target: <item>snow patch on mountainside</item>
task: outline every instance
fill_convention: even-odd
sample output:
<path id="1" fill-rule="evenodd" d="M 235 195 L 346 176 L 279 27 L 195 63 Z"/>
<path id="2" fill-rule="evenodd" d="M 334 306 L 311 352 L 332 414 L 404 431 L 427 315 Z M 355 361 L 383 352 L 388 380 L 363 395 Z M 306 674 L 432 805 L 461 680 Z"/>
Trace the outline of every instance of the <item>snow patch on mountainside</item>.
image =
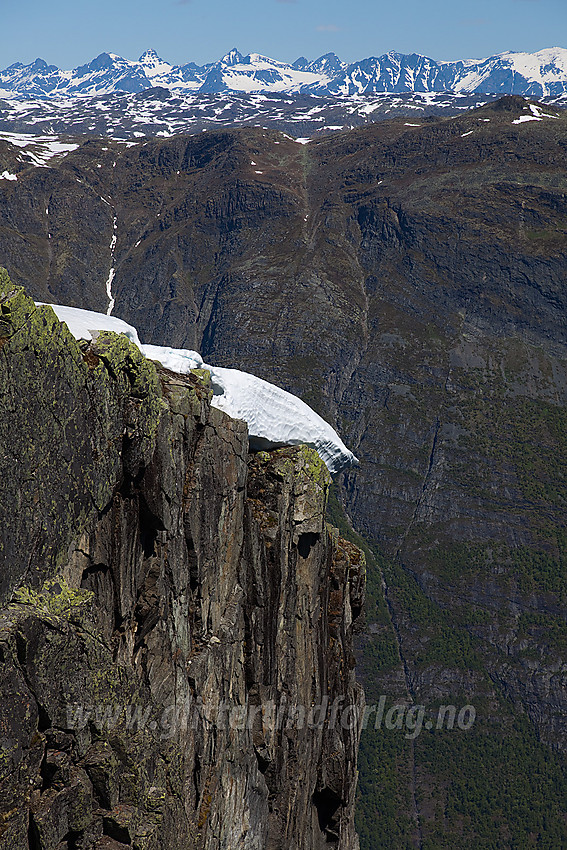
<path id="1" fill-rule="evenodd" d="M 113 215 L 113 233 L 109 247 L 110 253 L 110 261 L 111 265 L 108 278 L 106 282 L 106 292 L 109 300 L 107 308 L 107 316 L 111 316 L 113 310 L 115 305 L 115 299 L 113 295 L 112 286 L 115 275 L 115 266 L 114 257 L 117 238 L 117 216 Z"/>
<path id="2" fill-rule="evenodd" d="M 78 148 L 80 144 L 74 143 L 61 142 L 59 136 L 39 136 L 24 134 L 0 132 L 0 139 L 10 143 L 15 146 L 20 148 L 25 149 L 25 155 L 30 163 L 38 167 L 46 167 L 49 161 L 55 157 L 61 157 Z"/>

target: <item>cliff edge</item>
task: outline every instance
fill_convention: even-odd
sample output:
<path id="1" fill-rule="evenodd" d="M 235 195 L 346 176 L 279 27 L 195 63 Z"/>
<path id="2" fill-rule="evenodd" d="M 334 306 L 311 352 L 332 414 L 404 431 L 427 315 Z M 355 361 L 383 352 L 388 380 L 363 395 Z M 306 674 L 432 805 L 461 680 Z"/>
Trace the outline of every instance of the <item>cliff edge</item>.
<path id="1" fill-rule="evenodd" d="M 357 748 L 364 697 L 353 675 L 352 632 L 362 607 L 365 567 L 362 554 L 324 522 L 329 474 L 316 452 L 303 446 L 249 455 L 246 425 L 211 407 L 206 374 L 175 375 L 147 360 L 123 337 L 103 332 L 92 343 L 77 343 L 48 307 L 38 307 L 0 271 L 0 725 L 0 849 L 5 850 L 99 850 L 181 848 L 283 848 L 357 848 L 353 819 Z"/>

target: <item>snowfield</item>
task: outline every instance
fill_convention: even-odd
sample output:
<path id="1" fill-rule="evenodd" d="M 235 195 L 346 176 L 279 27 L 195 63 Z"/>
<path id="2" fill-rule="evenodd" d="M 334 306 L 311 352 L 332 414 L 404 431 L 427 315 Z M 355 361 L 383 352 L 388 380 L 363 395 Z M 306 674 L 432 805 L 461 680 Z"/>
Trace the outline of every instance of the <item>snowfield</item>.
<path id="1" fill-rule="evenodd" d="M 93 332 L 102 331 L 110 331 L 126 335 L 128 339 L 142 349 L 142 345 L 135 328 L 124 321 L 117 318 L 92 311 L 60 305 L 49 304 L 47 305 L 43 302 L 35 302 L 37 306 L 51 306 L 60 322 L 65 322 L 70 332 L 77 340 L 82 339 L 89 341 L 93 340 Z"/>
<path id="2" fill-rule="evenodd" d="M 209 370 L 213 392 L 212 405 L 234 418 L 244 420 L 248 426 L 251 449 L 257 450 L 304 444 L 314 447 L 333 475 L 344 468 L 359 464 L 357 458 L 349 450 L 332 427 L 299 398 L 266 381 L 239 370 L 212 366 L 204 363 L 199 353 L 191 350 L 142 344 L 135 328 L 122 320 L 111 316 L 72 307 L 50 304 L 60 321 L 65 323 L 76 339 L 92 340 L 96 331 L 111 331 L 124 334 L 149 359 L 156 360 L 172 371 L 185 375 L 195 368 Z"/>
<path id="3" fill-rule="evenodd" d="M 60 140 L 59 136 L 53 135 L 45 136 L 5 132 L 0 132 L 0 140 L 8 142 L 17 147 L 25 150 L 25 153 L 30 162 L 37 167 L 47 167 L 47 163 L 55 157 L 60 158 L 80 147 L 78 143 L 65 143 Z M 16 176 L 2 178 L 16 180 Z"/>

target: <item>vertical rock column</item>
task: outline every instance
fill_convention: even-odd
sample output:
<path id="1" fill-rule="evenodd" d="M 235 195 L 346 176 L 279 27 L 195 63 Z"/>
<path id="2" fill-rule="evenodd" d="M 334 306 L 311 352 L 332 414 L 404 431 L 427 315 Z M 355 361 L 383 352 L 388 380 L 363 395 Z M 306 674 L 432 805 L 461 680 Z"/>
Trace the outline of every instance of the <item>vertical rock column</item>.
<path id="1" fill-rule="evenodd" d="M 2 275 L 0 293 L 0 850 L 192 850 L 265 850 L 308 850 L 333 845 L 345 850 L 357 847 L 352 818 L 358 736 L 355 711 L 362 698 L 353 676 L 352 627 L 362 603 L 364 566 L 361 554 L 324 524 L 329 475 L 315 452 L 302 446 L 249 456 L 246 425 L 211 407 L 206 375 L 177 376 L 148 362 L 124 337 L 103 333 L 91 344 L 76 342 L 47 306 L 39 309 Z"/>

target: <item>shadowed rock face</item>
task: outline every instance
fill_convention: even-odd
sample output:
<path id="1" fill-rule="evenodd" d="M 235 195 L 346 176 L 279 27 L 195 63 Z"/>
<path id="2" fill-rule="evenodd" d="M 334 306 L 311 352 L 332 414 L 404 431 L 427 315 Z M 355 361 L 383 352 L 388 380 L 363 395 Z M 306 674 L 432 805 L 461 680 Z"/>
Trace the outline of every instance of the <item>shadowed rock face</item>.
<path id="1" fill-rule="evenodd" d="M 564 801 L 558 791 L 567 742 L 565 674 L 566 527 L 565 523 L 567 350 L 566 345 L 566 116 L 537 119 L 525 100 L 510 98 L 458 118 L 393 121 L 301 145 L 271 131 L 243 130 L 144 142 L 129 148 L 107 141 L 89 141 L 51 169 L 29 169 L 6 146 L 0 166 L 19 176 L 1 187 L 2 259 L 36 298 L 105 310 L 114 214 L 117 218 L 115 313 L 137 326 L 144 341 L 197 348 L 209 362 L 242 368 L 300 395 L 335 426 L 362 464 L 340 480 L 342 502 L 357 527 L 380 550 L 373 568 L 368 635 L 361 641 L 361 669 L 369 693 L 430 705 L 475 703 L 479 718 L 467 739 L 426 734 L 395 748 L 376 738 L 364 766 L 363 825 L 380 821 L 381 835 L 365 833 L 365 848 L 435 843 L 464 848 L 492 840 L 497 822 L 499 841 L 525 843 L 541 832 L 559 847 L 565 837 Z M 376 792 L 382 778 L 388 791 L 386 799 Z"/>
<path id="2" fill-rule="evenodd" d="M 38 308 L 3 275 L 0 286 L 0 562 L 1 566 L 0 625 L 2 752 L 0 763 L 0 847 L 4 850 L 143 848 L 357 848 L 353 820 L 358 725 L 296 723 L 287 708 L 331 705 L 338 696 L 361 709 L 363 698 L 353 676 L 352 630 L 363 604 L 364 556 L 324 522 L 329 475 L 315 451 L 301 447 L 249 456 L 246 425 L 210 407 L 211 392 L 203 375 L 178 376 L 157 368 L 123 338 L 102 332 L 92 344 L 79 346 L 49 308 Z"/>

